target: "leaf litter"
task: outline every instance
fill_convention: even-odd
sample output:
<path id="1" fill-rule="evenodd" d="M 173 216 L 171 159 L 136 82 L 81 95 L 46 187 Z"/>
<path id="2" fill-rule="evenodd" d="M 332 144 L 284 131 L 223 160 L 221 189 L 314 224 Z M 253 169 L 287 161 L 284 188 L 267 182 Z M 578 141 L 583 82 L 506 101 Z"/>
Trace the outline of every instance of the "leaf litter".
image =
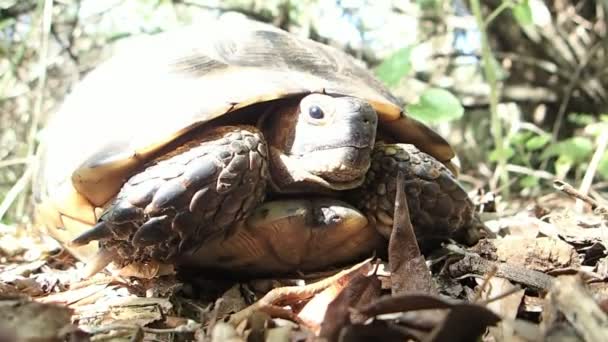
<path id="1" fill-rule="evenodd" d="M 84 266 L 49 241 L 9 234 L 0 235 L 0 340 L 33 341 L 155 340 L 160 341 L 363 341 L 374 339 L 385 341 L 535 341 L 566 338 L 578 341 L 608 341 L 608 301 L 606 243 L 608 211 L 593 199 L 585 201 L 592 211 L 580 213 L 574 210 L 574 200 L 582 198 L 571 188 L 561 182 L 557 188 L 565 194 L 555 192 L 551 206 L 532 205 L 512 215 L 485 221 L 486 225 L 497 236 L 484 238 L 471 248 L 448 242 L 425 257 L 420 252 L 409 217 L 404 191 L 397 192 L 393 229 L 388 244 L 388 259 L 373 257 L 346 268 L 296 276 L 292 278 L 233 280 L 180 272 L 150 279 L 100 273 L 86 279 L 80 278 Z M 490 203 L 483 203 L 486 208 L 495 207 Z"/>

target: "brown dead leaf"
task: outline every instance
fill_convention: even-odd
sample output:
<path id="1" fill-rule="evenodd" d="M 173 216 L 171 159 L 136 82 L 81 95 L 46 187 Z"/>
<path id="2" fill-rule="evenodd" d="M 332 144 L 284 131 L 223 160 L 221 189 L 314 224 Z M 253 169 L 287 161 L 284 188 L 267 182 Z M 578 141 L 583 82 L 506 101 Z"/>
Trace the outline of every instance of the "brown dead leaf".
<path id="1" fill-rule="evenodd" d="M 393 228 L 390 236 L 388 249 L 389 257 L 389 269 L 391 272 L 391 289 L 393 294 L 398 294 L 406 292 L 416 292 L 434 294 L 438 293 L 431 276 L 431 273 L 420 251 L 411 221 L 404 186 L 404 176 L 400 171 L 397 176 Z"/>
<path id="2" fill-rule="evenodd" d="M 19 291 L 19 289 L 18 288 L 11 284 L 3 283 L 5 282 L 0 282 L 0 298 L 14 298 L 19 297 L 24 295 Z"/>
<path id="3" fill-rule="evenodd" d="M 267 306 L 280 305 L 287 305 L 301 302 L 309 299 L 331 286 L 345 286 L 349 280 L 358 274 L 366 274 L 371 271 L 371 259 L 367 259 L 360 263 L 355 265 L 332 276 L 314 283 L 301 286 L 291 286 L 276 288 L 270 291 L 263 297 L 248 307 L 236 313 L 230 317 L 230 323 L 236 326 L 248 318 L 254 312 Z"/>
<path id="4" fill-rule="evenodd" d="M 31 274 L 38 270 L 47 262 L 43 260 L 36 260 L 34 261 L 25 263 L 8 265 L 0 274 L 0 281 L 4 281 L 9 282 L 16 278 L 21 277 L 27 277 Z"/>
<path id="5" fill-rule="evenodd" d="M 357 309 L 360 313 L 369 317 L 386 314 L 421 310 L 438 309 L 448 309 L 457 303 L 456 301 L 426 294 L 400 294 L 402 295 L 389 296 L 385 296 L 367 305 L 362 306 Z"/>
<path id="6" fill-rule="evenodd" d="M 418 334 L 414 331 L 380 320 L 376 320 L 369 324 L 357 324 L 346 326 L 342 331 L 339 337 L 339 341 L 344 342 L 364 342 L 371 341 L 394 342 L 400 342 L 412 340 L 421 341 L 425 334 Z"/>
<path id="7" fill-rule="evenodd" d="M 482 298 L 486 300 L 499 297 L 506 293 L 510 294 L 488 303 L 486 307 L 491 310 L 504 320 L 495 327 L 490 328 L 490 333 L 499 341 L 509 341 L 513 340 L 515 335 L 514 326 L 510 324 L 504 324 L 513 320 L 517 317 L 518 311 L 525 292 L 524 288 L 517 291 L 518 287 L 514 285 L 506 279 L 498 277 L 493 277 L 488 280 L 488 285 L 482 293 Z"/>
<path id="8" fill-rule="evenodd" d="M 502 217 L 484 222 L 486 226 L 488 226 L 491 231 L 496 232 L 504 232 L 505 235 L 529 238 L 536 238 L 541 229 L 547 231 L 547 226 L 550 224 L 541 220 L 536 217 L 534 212 L 524 211 L 512 216 Z"/>
<path id="9" fill-rule="evenodd" d="M 390 296 L 383 297 L 368 305 L 359 308 L 359 312 L 369 317 L 372 317 L 385 314 L 437 309 L 449 309 L 446 315 L 435 315 L 435 327 L 431 333 L 425 340 L 430 341 L 471 341 L 478 337 L 488 326 L 493 325 L 500 321 L 500 317 L 495 314 L 490 310 L 481 305 L 458 301 L 425 294 L 406 294 L 402 295 Z M 424 320 L 427 322 L 429 317 L 428 312 L 424 315 Z"/>
<path id="10" fill-rule="evenodd" d="M 63 306 L 52 304 L 46 304 L 29 301 L 26 299 L 2 299 L 0 302 L 0 339 L 10 341 L 57 341 L 64 340 L 69 334 L 75 330 L 71 323 L 72 310 Z"/>
<path id="11" fill-rule="evenodd" d="M 485 331 L 488 327 L 494 325 L 502 319 L 489 310 L 482 306 L 474 304 L 462 303 L 451 308 L 445 318 L 430 334 L 425 341 L 431 342 L 464 342 L 473 341 L 479 338 Z"/>
<path id="12" fill-rule="evenodd" d="M 336 340 L 342 328 L 351 322 L 351 308 L 358 303 L 366 304 L 379 297 L 381 284 L 375 276 L 369 276 L 362 274 L 357 274 L 338 295 L 335 299 L 330 302 L 325 311 L 320 328 L 319 337 L 326 338 L 331 341 Z"/>
<path id="13" fill-rule="evenodd" d="M 109 284 L 93 284 L 89 286 L 76 289 L 53 294 L 43 297 L 39 298 L 38 301 L 45 303 L 60 303 L 68 305 L 75 303 L 85 298 L 92 296 L 106 288 Z"/>
<path id="14" fill-rule="evenodd" d="M 572 329 L 558 329 L 561 331 L 573 330 L 586 341 L 608 341 L 608 317 L 591 295 L 579 276 L 563 276 L 559 277 L 554 281 L 554 285 L 548 295 L 549 300 L 543 313 L 543 320 L 545 331 L 547 335 L 554 331 L 558 326 L 563 325 L 559 319 L 562 314 L 567 320 Z"/>
<path id="15" fill-rule="evenodd" d="M 522 266 L 534 270 L 542 272 L 549 272 L 553 270 L 580 266 L 578 255 L 574 248 L 569 244 L 561 240 L 548 237 L 529 238 L 515 237 L 509 236 L 501 239 L 497 239 L 493 241 L 496 248 L 496 253 L 499 261 L 506 262 L 510 264 Z"/>
<path id="16" fill-rule="evenodd" d="M 595 214 L 577 213 L 567 210 L 562 211 L 564 212 L 555 213 L 550 216 L 550 221 L 564 240 L 572 244 L 583 245 L 587 244 L 590 245 L 594 243 L 605 243 L 606 222 L 602 217 Z"/>
<path id="17" fill-rule="evenodd" d="M 228 290 L 222 294 L 221 298 L 216 301 L 216 305 L 214 309 L 216 317 L 224 317 L 232 313 L 237 312 L 245 308 L 247 304 L 240 291 L 240 285 L 236 284 Z"/>

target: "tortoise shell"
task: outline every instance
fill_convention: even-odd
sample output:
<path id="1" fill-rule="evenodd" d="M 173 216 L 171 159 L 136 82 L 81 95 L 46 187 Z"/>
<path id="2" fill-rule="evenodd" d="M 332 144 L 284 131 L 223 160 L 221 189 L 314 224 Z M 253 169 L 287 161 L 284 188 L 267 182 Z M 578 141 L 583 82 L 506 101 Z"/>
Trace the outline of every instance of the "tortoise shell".
<path id="1" fill-rule="evenodd" d="M 38 213 L 45 225 L 53 228 L 64 227 L 49 233 L 61 241 L 70 241 L 76 231 L 89 227 L 96 222 L 99 209 L 117 194 L 126 178 L 156 156 L 163 147 L 217 118 L 253 105 L 292 96 L 318 92 L 359 97 L 369 102 L 378 113 L 380 129 L 400 142 L 411 143 L 444 163 L 454 158 L 454 152 L 446 141 L 426 126 L 403 113 L 402 104 L 354 58 L 334 48 L 294 35 L 272 26 L 237 17 L 225 16 L 219 20 L 147 37 L 126 50 L 121 51 L 88 74 L 73 90 L 45 130 L 40 166 L 35 188 Z"/>

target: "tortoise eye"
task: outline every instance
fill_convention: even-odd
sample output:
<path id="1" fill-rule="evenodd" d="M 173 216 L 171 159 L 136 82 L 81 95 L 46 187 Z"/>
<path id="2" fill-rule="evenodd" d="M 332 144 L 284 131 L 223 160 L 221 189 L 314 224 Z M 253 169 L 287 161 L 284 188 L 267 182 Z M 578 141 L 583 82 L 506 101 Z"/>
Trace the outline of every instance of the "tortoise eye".
<path id="1" fill-rule="evenodd" d="M 314 119 L 323 119 L 324 117 L 324 113 L 322 109 L 318 106 L 316 105 L 312 105 L 309 109 L 309 116 Z"/>

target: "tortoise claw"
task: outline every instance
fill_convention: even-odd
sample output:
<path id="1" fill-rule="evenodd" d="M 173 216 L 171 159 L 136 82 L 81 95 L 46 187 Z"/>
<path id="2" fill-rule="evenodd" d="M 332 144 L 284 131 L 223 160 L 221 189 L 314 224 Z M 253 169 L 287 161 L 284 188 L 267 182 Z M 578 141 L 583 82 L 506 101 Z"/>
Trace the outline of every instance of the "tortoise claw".
<path id="1" fill-rule="evenodd" d="M 151 218 L 139 228 L 132 238 L 132 245 L 139 247 L 144 247 L 158 243 L 167 239 L 170 234 L 171 220 L 169 216 L 163 214 L 163 216 Z M 170 229 L 165 229 L 168 227 Z"/>
<path id="2" fill-rule="evenodd" d="M 93 258 L 92 260 L 87 263 L 83 271 L 83 277 L 88 278 L 96 274 L 102 270 L 111 263 L 116 255 L 116 253 L 106 249 L 102 248 Z"/>
<path id="3" fill-rule="evenodd" d="M 101 240 L 111 238 L 113 235 L 111 230 L 107 223 L 103 221 L 100 221 L 92 228 L 86 231 L 82 234 L 72 240 L 70 244 L 77 247 L 85 245 L 95 240 Z"/>

